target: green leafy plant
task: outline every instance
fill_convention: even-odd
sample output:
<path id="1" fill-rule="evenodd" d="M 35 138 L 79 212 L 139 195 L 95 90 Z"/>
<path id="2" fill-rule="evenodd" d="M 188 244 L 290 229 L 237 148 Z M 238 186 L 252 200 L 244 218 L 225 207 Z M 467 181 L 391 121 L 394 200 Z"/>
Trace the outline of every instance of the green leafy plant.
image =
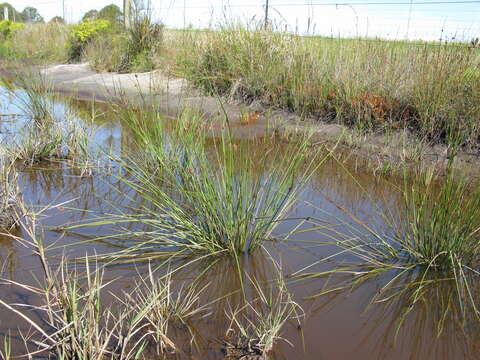
<path id="1" fill-rule="evenodd" d="M 20 30 L 21 29 L 25 26 L 23 23 L 13 22 L 9 20 L 2 20 L 4 21 L 0 21 L 0 33 L 3 37 L 3 39 L 10 39 L 16 31 Z"/>
<path id="2" fill-rule="evenodd" d="M 107 20 L 101 19 L 96 20 L 88 20 L 79 24 L 75 25 L 70 32 L 67 44 L 68 48 L 68 52 L 70 61 L 76 61 L 80 59 L 82 55 L 86 45 L 101 34 L 106 32 L 111 28 L 111 23 Z"/>

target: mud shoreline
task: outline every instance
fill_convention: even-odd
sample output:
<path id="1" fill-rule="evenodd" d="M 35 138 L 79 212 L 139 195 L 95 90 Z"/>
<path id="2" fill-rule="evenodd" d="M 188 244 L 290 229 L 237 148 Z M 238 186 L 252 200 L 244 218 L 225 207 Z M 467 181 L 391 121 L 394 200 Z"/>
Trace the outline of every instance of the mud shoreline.
<path id="1" fill-rule="evenodd" d="M 166 116 L 176 117 L 184 108 L 190 108 L 200 113 L 205 119 L 224 119 L 226 115 L 236 136 L 243 137 L 261 136 L 273 132 L 287 136 L 297 133 L 310 132 L 314 143 L 335 144 L 344 158 L 346 157 L 370 171 L 381 173 L 390 173 L 407 168 L 411 169 L 433 167 L 437 173 L 442 174 L 449 163 L 450 149 L 444 145 L 430 145 L 420 141 L 406 131 L 401 130 L 390 134 L 364 134 L 341 125 L 323 122 L 313 119 L 306 119 L 287 111 L 269 108 L 257 103 L 247 105 L 228 99 L 220 99 L 203 95 L 197 90 L 189 86 L 186 80 L 167 76 L 158 70 L 148 73 L 119 74 L 115 73 L 98 73 L 90 69 L 87 63 L 36 67 L 58 93 L 80 100 L 103 102 L 114 102 L 152 106 Z M 477 178 L 480 173 L 479 153 L 459 152 L 452 165 L 466 176 Z M 3 69 L 0 76 L 11 77 L 13 73 Z M 212 125 L 212 129 L 220 129 L 222 124 Z"/>

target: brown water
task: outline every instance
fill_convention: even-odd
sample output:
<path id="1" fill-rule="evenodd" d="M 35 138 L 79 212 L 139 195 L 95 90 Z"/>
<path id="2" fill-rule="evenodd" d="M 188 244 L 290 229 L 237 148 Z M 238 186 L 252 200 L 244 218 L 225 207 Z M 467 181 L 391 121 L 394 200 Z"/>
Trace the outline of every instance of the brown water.
<path id="1" fill-rule="evenodd" d="M 276 274 L 267 252 L 282 264 L 282 270 L 295 300 L 305 311 L 299 327 L 296 321 L 290 321 L 282 331 L 282 337 L 289 341 L 278 341 L 271 359 L 456 359 L 479 358 L 480 343 L 475 339 L 466 340 L 454 316 L 447 317 L 444 332 L 437 337 L 438 316 L 444 310 L 440 304 L 443 291 L 448 297 L 449 287 L 433 291 L 429 301 L 414 308 L 397 334 L 399 315 L 410 305 L 408 299 L 401 297 L 394 301 L 370 304 L 372 298 L 393 274 L 373 279 L 352 290 L 345 290 L 314 298 L 309 298 L 336 282 L 347 279 L 349 275 L 320 279 L 300 280 L 289 276 L 312 264 L 317 264 L 308 271 L 325 271 L 355 260 L 352 256 L 344 255 L 325 261 L 318 261 L 339 250 L 334 247 L 318 243 L 332 240 L 316 231 L 298 233 L 285 242 L 267 243 L 265 250 L 243 258 L 242 266 L 248 276 L 268 283 Z M 95 236 L 112 232 L 107 226 L 83 230 L 79 233 L 59 233 L 55 228 L 92 217 L 94 213 L 104 213 L 111 210 L 109 203 L 127 205 L 126 195 L 134 195 L 121 181 L 99 169 L 90 176 L 84 176 L 60 163 L 20 169 L 20 185 L 25 202 L 34 207 L 71 201 L 68 206 L 51 210 L 40 220 L 45 229 L 46 246 L 55 244 L 56 249 L 49 253 L 53 264 L 65 253 L 69 258 L 112 252 L 116 244 L 92 242 L 81 245 L 61 247 Z M 366 173 L 347 171 L 333 161 L 323 166 L 304 190 L 292 214 L 292 218 L 314 217 L 331 223 L 335 217 L 346 219 L 339 205 L 347 209 L 360 219 L 379 228 L 384 225 L 378 210 L 386 208 L 393 213 L 400 211 L 399 198 L 392 179 L 373 177 Z M 191 344 L 191 333 L 181 328 L 173 328 L 175 342 L 182 345 L 183 353 L 176 356 L 183 359 L 223 359 L 222 346 L 229 323 L 225 309 L 243 305 L 245 300 L 239 293 L 240 279 L 232 262 L 227 259 L 216 259 L 214 263 L 203 261 L 186 267 L 174 276 L 178 284 L 195 278 L 209 265 L 209 270 L 202 278 L 202 282 L 210 285 L 201 297 L 205 303 L 226 297 L 212 305 L 209 316 L 195 320 L 191 323 L 196 343 Z M 42 270 L 38 259 L 30 249 L 4 235 L 0 240 L 0 262 L 4 278 L 27 284 L 36 284 L 42 277 Z M 111 149 L 118 155 L 127 151 L 128 143 L 121 125 L 107 113 L 96 119 L 94 142 L 98 148 Z M 105 279 L 118 279 L 105 290 L 118 294 L 134 287 L 138 281 L 138 275 L 148 270 L 145 263 L 109 267 Z M 29 326 L 7 309 L 0 307 L 0 333 L 12 335 L 15 356 L 25 351 L 19 332 L 28 332 Z M 38 304 L 39 299 L 19 287 L 1 283 L 0 298 L 9 303 Z M 57 111 L 61 113 L 72 107 L 78 114 L 78 121 L 83 122 L 81 113 L 88 114 L 90 103 L 65 104 L 57 102 Z M 22 116 L 10 122 L 0 119 L 1 136 L 7 137 L 21 128 Z M 21 114 L 21 109 L 9 98 L 1 97 L 0 114 Z M 298 224 L 298 220 L 284 222 L 277 230 L 278 234 L 287 233 Z M 253 287 L 245 274 L 246 294 L 254 294 Z M 312 225 L 305 224 L 299 229 L 305 229 Z M 41 318 L 40 314 L 29 314 Z"/>

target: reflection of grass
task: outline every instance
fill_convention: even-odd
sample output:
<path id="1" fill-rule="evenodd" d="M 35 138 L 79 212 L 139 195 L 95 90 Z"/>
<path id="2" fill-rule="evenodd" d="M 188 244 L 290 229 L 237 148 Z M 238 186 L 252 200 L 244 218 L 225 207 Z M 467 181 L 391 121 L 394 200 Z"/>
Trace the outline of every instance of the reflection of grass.
<path id="1" fill-rule="evenodd" d="M 321 298 L 314 296 L 319 305 L 313 310 L 316 314 L 328 312 L 331 307 L 349 308 L 360 299 L 369 300 L 363 296 L 374 288 L 379 290 L 361 315 L 363 325 L 358 335 L 361 347 L 375 346 L 375 351 L 370 355 L 372 359 L 387 359 L 392 352 L 392 346 L 401 349 L 406 358 L 413 359 L 437 358 L 442 359 L 454 359 L 459 352 L 475 354 L 475 344 L 478 339 L 478 324 L 472 311 L 465 320 L 459 310 L 457 291 L 455 283 L 448 278 L 442 278 L 441 274 L 427 273 L 423 270 L 405 272 L 399 276 L 401 269 L 385 272 L 373 278 L 369 277 L 369 268 L 358 267 L 354 269 L 363 275 L 360 281 L 360 274 L 355 281 L 357 285 L 352 287 L 352 271 L 348 274 L 335 274 L 325 277 L 326 286 Z M 478 284 L 472 283 L 472 288 L 478 293 Z M 335 287 L 337 291 L 330 291 Z M 417 295 L 419 300 L 414 300 Z M 390 282 L 389 286 L 384 286 Z"/>
<path id="2" fill-rule="evenodd" d="M 356 286 L 368 279 L 376 277 L 388 271 L 396 269 L 396 275 L 383 286 L 379 294 L 386 297 L 380 300 L 387 301 L 399 295 L 407 294 L 412 307 L 428 300 L 427 290 L 441 281 L 449 281 L 455 283 L 456 301 L 447 306 L 448 311 L 454 303 L 459 309 L 464 319 L 472 317 L 479 319 L 478 302 L 472 286 L 478 279 L 478 267 L 480 256 L 480 189 L 456 178 L 455 173 L 450 172 L 442 184 L 436 187 L 430 173 L 412 179 L 404 179 L 403 197 L 404 214 L 393 214 L 389 208 L 382 212 L 387 231 L 378 231 L 369 223 L 360 219 L 344 207 L 338 206 L 347 218 L 347 221 L 339 219 L 341 226 L 333 228 L 324 233 L 335 241 L 337 245 L 343 249 L 340 253 L 350 253 L 359 258 L 364 267 L 359 271 L 356 266 L 333 269 L 330 273 L 348 272 L 354 276 L 349 283 Z M 398 280 L 421 269 L 421 275 L 398 286 Z M 327 273 L 304 273 L 303 276 L 323 276 Z M 373 300 L 380 301 L 377 295 Z"/>
<path id="3" fill-rule="evenodd" d="M 248 143 L 238 144 L 228 137 L 214 140 L 212 146 L 208 146 L 206 139 L 198 125 L 202 119 L 184 117 L 175 122 L 172 137 L 168 135 L 159 118 L 145 119 L 144 116 L 131 111 L 126 119 L 142 152 L 146 154 L 145 159 L 137 159 L 126 163 L 130 178 L 123 181 L 136 192 L 137 201 L 148 205 L 137 207 L 133 212 L 121 214 L 103 222 L 112 224 L 117 223 L 133 222 L 148 226 L 146 231 L 129 231 L 118 235 L 131 241 L 131 251 L 142 252 L 157 249 L 172 250 L 180 253 L 229 254 L 233 256 L 254 251 L 270 238 L 277 225 L 286 218 L 302 186 L 312 173 L 312 168 L 321 163 L 314 163 L 317 157 L 307 160 L 306 155 L 307 140 L 302 140 L 297 143 L 284 146 L 274 138 L 262 139 L 265 153 L 255 154 L 255 147 Z M 300 173 L 300 168 L 305 163 L 310 165 L 305 172 Z"/>

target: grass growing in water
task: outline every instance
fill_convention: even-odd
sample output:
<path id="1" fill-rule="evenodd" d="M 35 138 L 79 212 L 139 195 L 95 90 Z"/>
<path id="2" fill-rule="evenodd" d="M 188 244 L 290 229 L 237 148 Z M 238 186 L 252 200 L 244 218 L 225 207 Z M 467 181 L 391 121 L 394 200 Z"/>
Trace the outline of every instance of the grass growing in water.
<path id="1" fill-rule="evenodd" d="M 437 269 L 460 269 L 459 276 L 463 273 L 462 269 L 466 267 L 476 268 L 480 259 L 480 187 L 476 186 L 472 189 L 465 179 L 456 177 L 454 173 L 450 172 L 445 181 L 438 189 L 432 180 L 432 175 L 428 174 L 422 179 L 419 185 L 415 184 L 410 188 L 404 190 L 407 226 L 409 230 L 401 241 L 401 243 L 411 258 Z"/>
<path id="2" fill-rule="evenodd" d="M 263 289 L 256 279 L 249 278 L 253 286 L 256 297 L 250 301 L 243 307 L 232 310 L 226 314 L 230 321 L 230 325 L 227 331 L 227 336 L 228 340 L 225 346 L 225 350 L 229 358 L 241 358 L 251 356 L 260 356 L 267 357 L 274 348 L 275 343 L 280 340 L 284 340 L 281 336 L 281 331 L 284 326 L 289 320 L 296 319 L 298 322 L 303 309 L 295 302 L 287 288 L 284 280 L 278 267 L 276 267 L 279 276 L 271 285 L 269 290 Z"/>
<path id="3" fill-rule="evenodd" d="M 477 183 L 473 186 L 450 170 L 447 176 L 441 184 L 436 183 L 430 171 L 414 179 L 405 178 L 402 191 L 403 199 L 403 213 L 394 215 L 386 209 L 382 216 L 388 229 L 382 232 L 360 219 L 343 207 L 338 208 L 351 220 L 347 221 L 338 219 L 343 229 L 325 233 L 343 249 L 341 253 L 349 252 L 361 260 L 362 264 L 341 267 L 324 273 L 296 273 L 309 277 L 321 277 L 334 273 L 346 272 L 354 275 L 347 283 L 356 286 L 371 278 L 390 272 L 391 278 L 386 281 L 373 301 L 386 301 L 408 293 L 410 304 L 401 318 L 401 323 L 417 303 L 428 301 L 429 287 L 447 281 L 453 281 L 456 289 L 457 301 L 447 304 L 445 313 L 452 311 L 452 304 L 458 307 L 463 321 L 473 317 L 480 321 L 480 313 L 478 309 L 477 292 L 474 285 L 478 282 L 480 258 L 480 188 Z M 420 276 L 415 276 L 415 280 L 402 282 L 402 278 L 407 278 L 411 272 L 419 272 Z"/>
<path id="4" fill-rule="evenodd" d="M 6 230 L 10 230 L 18 225 L 18 222 L 20 218 L 20 208 L 16 205 L 21 203 L 20 190 L 18 186 L 18 176 L 13 162 L 6 160 L 5 151 L 4 149 L 0 148 L 0 229 Z"/>
<path id="5" fill-rule="evenodd" d="M 154 344 L 158 353 L 178 351 L 175 344 L 171 339 L 169 333 L 169 326 L 175 322 L 184 326 L 186 331 L 189 329 L 188 322 L 195 316 L 205 312 L 208 308 L 200 303 L 200 295 L 206 287 L 199 289 L 193 284 L 180 288 L 175 294 L 173 288 L 172 275 L 169 271 L 165 276 L 156 279 L 150 267 L 148 277 L 142 279 L 139 286 L 130 294 L 126 294 L 126 298 L 125 305 L 136 313 L 141 314 L 142 320 L 145 324 L 145 331 L 151 339 L 151 343 Z"/>
<path id="6" fill-rule="evenodd" d="M 283 144 L 274 137 L 257 140 L 263 147 L 265 153 L 255 154 L 249 143 L 236 142 L 228 136 L 208 140 L 200 125 L 202 120 L 198 118 L 191 118 L 188 112 L 174 124 L 174 129 L 169 137 L 160 117 L 152 112 L 148 119 L 136 112 L 131 112 L 126 119 L 138 141 L 138 147 L 147 154 L 148 161 L 137 160 L 126 163 L 129 177 L 121 177 L 148 206 L 141 206 L 132 213 L 122 213 L 102 223 L 124 223 L 129 221 L 146 225 L 147 231 L 129 231 L 117 236 L 131 241 L 130 251 L 143 253 L 157 251 L 164 255 L 167 250 L 180 254 L 197 253 L 215 254 L 224 253 L 234 256 L 255 251 L 263 242 L 272 238 L 272 234 L 278 224 L 286 218 L 304 184 L 325 158 L 314 155 L 307 160 L 307 138 L 293 144 Z"/>
<path id="7" fill-rule="evenodd" d="M 145 359 L 144 352 L 148 347 L 156 350 L 155 357 L 162 357 L 168 345 L 168 350 L 177 350 L 174 342 L 167 337 L 168 322 L 181 321 L 185 323 L 194 315 L 206 308 L 199 305 L 198 297 L 201 292 L 193 285 L 186 289 L 182 288 L 175 292 L 172 289 L 171 272 L 157 280 L 153 280 L 153 274 L 147 279 L 142 280 L 132 294 L 123 293 L 123 297 L 114 295 L 118 302 L 106 306 L 104 302 L 106 288 L 111 282 L 104 281 L 103 268 L 96 266 L 92 269 L 89 260 L 85 260 L 85 268 L 81 271 L 78 263 L 74 268 L 64 259 L 54 269 L 49 263 L 46 253 L 50 248 L 44 245 L 42 235 L 37 232 L 36 218 L 48 209 L 44 208 L 37 213 L 30 213 L 24 225 L 25 238 L 17 238 L 21 243 L 30 247 L 39 258 L 44 272 L 44 282 L 38 287 L 30 286 L 7 280 L 4 281 L 25 290 L 41 299 L 42 305 L 19 304 L 11 305 L 0 299 L 0 304 L 16 314 L 28 323 L 32 330 L 23 336 L 27 349 L 25 357 L 46 356 L 46 358 L 80 360 L 78 359 L 103 360 L 108 358 L 122 360 Z M 41 321 L 35 320 L 20 309 L 31 309 L 40 315 Z M 4 356 L 11 353 L 10 348 L 6 347 Z M 28 348 L 27 343 L 34 344 L 34 349 Z"/>
<path id="8" fill-rule="evenodd" d="M 88 163 L 89 153 L 89 135 L 87 128 L 74 119 L 76 115 L 66 105 L 66 110 L 59 114 L 59 100 L 55 97 L 52 84 L 40 73 L 32 73 L 28 74 L 18 74 L 14 83 L 6 84 L 10 94 L 23 112 L 26 120 L 18 126 L 23 125 L 12 138 L 6 139 L 5 149 L 11 159 L 21 161 L 30 166 L 43 160 L 60 159 L 67 159 L 80 164 Z"/>

